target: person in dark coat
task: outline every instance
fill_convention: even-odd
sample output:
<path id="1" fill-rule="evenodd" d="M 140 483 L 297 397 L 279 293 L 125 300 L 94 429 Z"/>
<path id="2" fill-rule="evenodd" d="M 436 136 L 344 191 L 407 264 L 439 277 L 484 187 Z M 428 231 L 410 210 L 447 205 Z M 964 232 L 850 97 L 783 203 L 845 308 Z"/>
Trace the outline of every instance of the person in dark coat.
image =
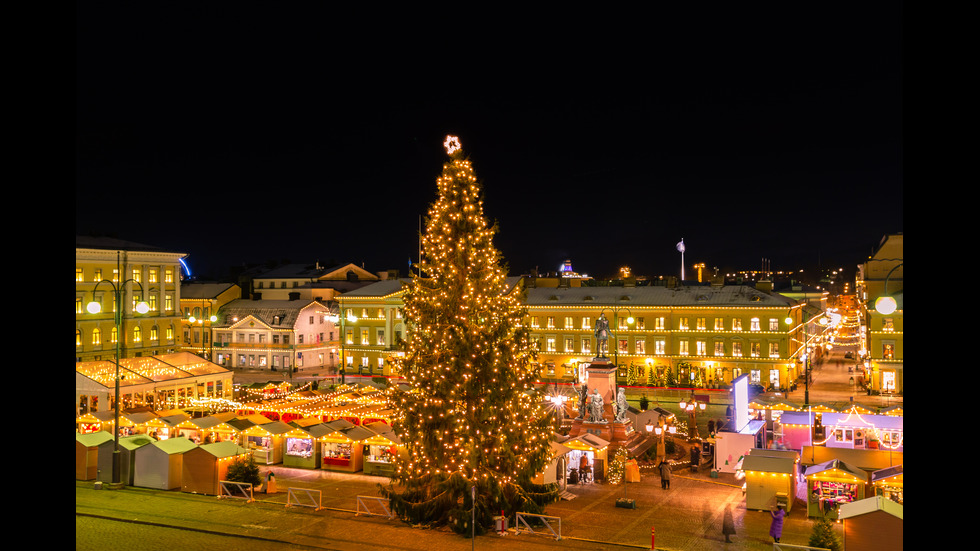
<path id="1" fill-rule="evenodd" d="M 666 461 L 662 461 L 659 465 L 662 485 L 662 489 L 669 489 L 670 485 L 671 474 L 671 470 L 670 466 Z"/>
<path id="2" fill-rule="evenodd" d="M 725 537 L 725 543 L 731 543 L 730 536 L 735 535 L 735 527 L 730 505 L 726 505 L 723 520 L 723 524 L 722 531 Z"/>
<path id="3" fill-rule="evenodd" d="M 769 535 L 774 538 L 774 542 L 778 543 L 780 539 L 783 525 L 783 520 L 785 515 L 785 511 L 782 505 L 778 505 L 776 510 L 771 510 L 772 520 L 770 528 Z"/>

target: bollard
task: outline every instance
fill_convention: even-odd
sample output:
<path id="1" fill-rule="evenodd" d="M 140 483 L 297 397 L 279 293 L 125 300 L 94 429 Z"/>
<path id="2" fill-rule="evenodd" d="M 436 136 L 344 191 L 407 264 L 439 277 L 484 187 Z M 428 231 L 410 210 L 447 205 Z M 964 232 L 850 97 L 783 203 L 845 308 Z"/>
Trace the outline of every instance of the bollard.
<path id="1" fill-rule="evenodd" d="M 651 527 L 651 551 L 655 551 L 655 527 Z"/>

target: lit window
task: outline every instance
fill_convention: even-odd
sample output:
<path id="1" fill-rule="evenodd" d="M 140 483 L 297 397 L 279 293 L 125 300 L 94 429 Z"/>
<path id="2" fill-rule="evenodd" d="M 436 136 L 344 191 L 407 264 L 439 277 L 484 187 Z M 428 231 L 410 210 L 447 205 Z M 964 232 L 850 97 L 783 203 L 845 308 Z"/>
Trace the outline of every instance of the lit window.
<path id="1" fill-rule="evenodd" d="M 567 316 L 565 318 L 565 329 L 574 329 L 574 322 L 573 317 Z"/>
<path id="2" fill-rule="evenodd" d="M 582 354 L 591 354 L 591 340 L 588 338 L 583 338 L 581 344 L 581 350 Z"/>
<path id="3" fill-rule="evenodd" d="M 732 321 L 732 331 L 742 331 L 742 320 L 739 318 L 733 318 Z"/>
<path id="4" fill-rule="evenodd" d="M 555 352 L 556 350 L 556 345 L 555 338 L 553 337 L 547 337 L 546 340 L 546 351 L 549 352 Z"/>
<path id="5" fill-rule="evenodd" d="M 133 341 L 134 343 L 138 343 L 142 341 L 142 333 L 141 328 L 137 326 L 137 327 L 134 328 L 133 333 Z"/>
<path id="6" fill-rule="evenodd" d="M 167 283 L 173 283 L 174 279 L 173 274 L 173 269 L 168 267 L 165 271 L 164 282 Z"/>
<path id="7" fill-rule="evenodd" d="M 750 323 L 750 331 L 761 331 L 760 320 L 759 318 L 751 318 Z"/>
<path id="8" fill-rule="evenodd" d="M 154 284 L 153 283 L 158 283 L 157 278 L 158 274 L 157 269 L 153 268 L 151 268 L 148 272 L 148 283 Z"/>
<path id="9" fill-rule="evenodd" d="M 716 331 L 723 331 L 724 329 L 724 322 L 723 318 L 715 318 L 714 329 Z"/>
<path id="10" fill-rule="evenodd" d="M 769 320 L 769 331 L 778 331 L 779 324 L 777 319 L 771 318 Z"/>
<path id="11" fill-rule="evenodd" d="M 654 344 L 655 345 L 654 350 L 655 355 L 662 355 L 666 354 L 666 341 L 663 339 L 655 339 Z"/>
<path id="12" fill-rule="evenodd" d="M 699 331 L 705 331 L 706 329 L 706 318 L 701 317 L 696 319 L 696 329 Z"/>
<path id="13" fill-rule="evenodd" d="M 555 328 L 555 318 L 551 316 L 550 316 L 548 317 L 547 318 L 547 328 L 551 329 Z"/>
<path id="14" fill-rule="evenodd" d="M 687 330 L 689 329 L 688 318 L 684 317 L 679 319 L 679 330 Z"/>
<path id="15" fill-rule="evenodd" d="M 635 340 L 635 354 L 645 354 L 645 339 L 639 338 Z"/>
<path id="16" fill-rule="evenodd" d="M 698 340 L 696 343 L 697 355 L 702 356 L 707 355 L 707 345 L 706 341 Z"/>
<path id="17" fill-rule="evenodd" d="M 769 345 L 769 358 L 779 358 L 779 342 L 770 342 Z"/>
<path id="18" fill-rule="evenodd" d="M 92 345 L 97 345 L 95 346 L 101 345 L 101 330 L 98 328 L 94 328 L 92 334 Z"/>
<path id="19" fill-rule="evenodd" d="M 582 319 L 581 325 L 581 329 L 586 330 L 592 329 L 591 328 L 591 318 L 587 316 L 583 316 Z"/>
<path id="20" fill-rule="evenodd" d="M 750 343 L 750 357 L 761 357 L 761 344 L 757 342 Z"/>
<path id="21" fill-rule="evenodd" d="M 563 350 L 567 353 L 570 353 L 574 352 L 574 338 L 572 337 L 566 337 L 565 340 L 565 350 Z"/>
<path id="22" fill-rule="evenodd" d="M 665 329 L 665 318 L 663 317 L 656 317 L 658 318 L 654 318 L 655 323 L 654 324 L 654 329 L 657 330 L 661 330 L 661 331 Z"/>
<path id="23" fill-rule="evenodd" d="M 737 341 L 732 343 L 732 357 L 742 357 L 742 343 Z"/>
<path id="24" fill-rule="evenodd" d="M 714 352 L 715 356 L 724 356 L 725 354 L 724 345 L 724 341 L 715 341 L 714 345 Z"/>
<path id="25" fill-rule="evenodd" d="M 686 340 L 680 340 L 679 343 L 679 349 L 678 354 L 686 357 L 689 353 L 689 342 Z"/>
<path id="26" fill-rule="evenodd" d="M 76 282 L 82 282 L 84 281 L 83 272 L 82 268 L 76 268 Z"/>

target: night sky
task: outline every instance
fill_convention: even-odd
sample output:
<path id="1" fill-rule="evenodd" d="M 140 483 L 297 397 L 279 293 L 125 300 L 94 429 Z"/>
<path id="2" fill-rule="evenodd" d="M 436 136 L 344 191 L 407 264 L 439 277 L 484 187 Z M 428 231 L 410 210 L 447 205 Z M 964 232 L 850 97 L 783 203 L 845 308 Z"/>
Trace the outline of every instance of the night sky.
<path id="1" fill-rule="evenodd" d="M 485 215 L 500 226 L 495 243 L 514 275 L 534 270 L 553 271 L 568 257 L 577 271 L 602 278 L 629 264 L 638 275 L 678 275 L 681 266 L 676 244 L 683 237 L 688 275 L 696 262 L 727 270 L 759 268 L 764 257 L 774 269 L 854 268 L 887 233 L 903 232 L 903 58 L 901 4 L 872 8 L 836 5 L 841 11 L 813 12 L 772 4 L 755 12 L 630 13 L 613 9 L 561 14 L 463 14 L 453 7 L 437 15 L 406 12 L 385 17 L 320 10 L 280 9 L 277 4 L 219 4 L 77 5 L 76 94 L 77 107 L 76 234 L 105 234 L 186 253 L 194 275 L 225 274 L 228 266 L 278 261 L 363 264 L 368 270 L 405 269 L 417 256 L 419 219 L 435 199 L 435 182 L 447 157 L 441 143 L 447 134 L 458 135 L 485 189 Z"/>

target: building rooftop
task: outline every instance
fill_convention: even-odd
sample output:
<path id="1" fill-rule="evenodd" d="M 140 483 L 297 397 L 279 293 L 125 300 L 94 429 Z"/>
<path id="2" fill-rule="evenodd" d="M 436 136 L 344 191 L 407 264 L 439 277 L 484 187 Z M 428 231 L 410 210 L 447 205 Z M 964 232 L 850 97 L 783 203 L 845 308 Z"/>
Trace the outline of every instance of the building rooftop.
<path id="1" fill-rule="evenodd" d="M 777 293 L 766 293 L 751 286 L 737 285 L 723 286 L 682 286 L 673 288 L 660 286 L 626 287 L 579 287 L 557 288 L 532 288 L 527 290 L 527 306 L 604 306 L 621 307 L 640 306 L 663 307 L 727 306 L 736 307 L 789 307 L 794 305 L 795 301 Z"/>

